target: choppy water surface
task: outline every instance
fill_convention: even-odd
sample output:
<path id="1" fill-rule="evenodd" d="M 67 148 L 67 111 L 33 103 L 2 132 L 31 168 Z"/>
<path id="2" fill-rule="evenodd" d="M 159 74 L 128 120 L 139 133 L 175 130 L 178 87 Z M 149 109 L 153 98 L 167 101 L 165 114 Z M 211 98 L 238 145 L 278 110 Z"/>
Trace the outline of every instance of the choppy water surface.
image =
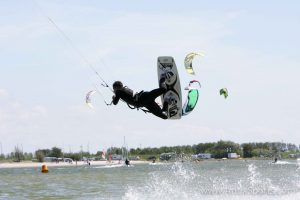
<path id="1" fill-rule="evenodd" d="M 111 167 L 109 166 L 95 166 L 51 167 L 48 174 L 42 174 L 38 168 L 0 169 L 0 199 L 117 199 L 132 200 L 155 199 L 169 200 L 178 199 L 258 199 L 268 200 L 279 199 L 300 199 L 300 164 L 295 161 L 280 161 L 276 164 L 273 164 L 268 161 L 258 161 L 227 160 L 223 161 L 205 161 L 197 163 L 185 162 L 181 162 L 162 164 L 140 164 L 132 167 L 120 166 Z"/>

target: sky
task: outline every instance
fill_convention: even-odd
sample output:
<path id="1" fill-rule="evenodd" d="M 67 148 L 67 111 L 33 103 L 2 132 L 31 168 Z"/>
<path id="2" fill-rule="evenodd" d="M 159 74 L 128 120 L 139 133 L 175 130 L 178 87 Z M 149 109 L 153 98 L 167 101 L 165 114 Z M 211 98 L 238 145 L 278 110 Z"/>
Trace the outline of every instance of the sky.
<path id="1" fill-rule="evenodd" d="M 12 0 L 0 1 L 0 153 L 11 153 L 17 145 L 25 152 L 33 152 L 38 149 L 59 147 L 65 152 L 77 152 L 81 149 L 94 153 L 110 147 L 121 147 L 125 143 L 128 148 L 187 145 L 224 140 L 230 140 L 238 143 L 251 142 L 286 142 L 300 145 L 300 94 L 299 90 L 300 82 L 300 2 L 295 0 L 285 1 L 240 1 L 236 0 L 222 1 L 189 1 L 144 1 L 132 0 L 128 1 L 68 0 Z M 182 89 L 192 80 L 199 80 L 202 86 L 197 107 L 192 113 L 179 120 L 164 120 L 138 110 L 131 110 L 122 101 L 116 106 L 106 106 L 102 100 L 110 101 L 113 94 L 108 89 L 101 86 L 101 81 L 90 66 L 92 66 L 107 83 L 111 84 L 116 80 L 120 80 L 126 85 L 136 91 L 144 90 L 148 91 L 158 87 L 156 62 L 158 56 L 173 56 L 178 68 Z M 195 58 L 194 63 L 195 77 L 186 73 L 183 62 L 185 55 L 191 52 L 205 53 L 204 57 Z M 97 87 L 103 95 L 95 94 L 92 98 L 94 110 L 85 105 L 85 95 Z M 226 100 L 219 95 L 219 89 L 224 87 L 228 88 L 229 96 Z M 187 94 L 183 90 L 183 100 Z"/>

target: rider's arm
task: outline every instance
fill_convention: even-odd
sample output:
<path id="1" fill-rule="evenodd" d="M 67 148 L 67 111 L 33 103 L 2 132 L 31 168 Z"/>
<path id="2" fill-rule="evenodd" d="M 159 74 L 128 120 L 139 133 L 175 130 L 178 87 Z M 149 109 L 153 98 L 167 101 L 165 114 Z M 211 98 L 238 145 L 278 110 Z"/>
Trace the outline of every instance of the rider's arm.
<path id="1" fill-rule="evenodd" d="M 118 94 L 118 90 L 115 95 L 112 97 L 113 101 L 112 101 L 114 105 L 117 105 L 119 101 L 120 97 Z"/>

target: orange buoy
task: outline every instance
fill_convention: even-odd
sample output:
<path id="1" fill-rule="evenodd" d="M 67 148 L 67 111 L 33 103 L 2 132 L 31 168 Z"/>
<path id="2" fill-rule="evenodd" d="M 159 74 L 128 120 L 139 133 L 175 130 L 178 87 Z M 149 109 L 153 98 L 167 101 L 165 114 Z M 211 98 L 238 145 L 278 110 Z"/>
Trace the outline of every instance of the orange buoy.
<path id="1" fill-rule="evenodd" d="M 47 165 L 42 165 L 42 169 L 41 172 L 44 173 L 48 173 L 48 169 Z"/>

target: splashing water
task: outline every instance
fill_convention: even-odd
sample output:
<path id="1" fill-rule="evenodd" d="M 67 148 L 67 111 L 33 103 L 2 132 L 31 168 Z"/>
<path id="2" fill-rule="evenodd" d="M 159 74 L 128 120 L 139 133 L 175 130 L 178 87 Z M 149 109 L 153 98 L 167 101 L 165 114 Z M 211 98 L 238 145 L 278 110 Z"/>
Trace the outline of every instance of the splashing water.
<path id="1" fill-rule="evenodd" d="M 222 199 L 226 200 L 231 199 L 262 199 L 266 200 L 271 199 L 300 199 L 299 184 L 299 177 L 293 176 L 289 177 L 285 168 L 274 167 L 264 163 L 256 162 L 251 163 L 239 161 L 232 161 L 210 162 L 209 161 L 198 164 L 192 163 L 185 163 L 177 162 L 173 164 L 168 168 L 163 169 L 150 173 L 144 186 L 128 186 L 127 191 L 123 197 L 123 200 L 135 200 L 160 199 L 164 200 L 183 199 Z M 278 170 L 283 170 L 283 173 L 278 173 Z M 290 181 L 294 179 L 294 184 Z"/>
<path id="2" fill-rule="evenodd" d="M 115 167 L 100 166 L 78 167 L 51 167 L 49 174 L 42 174 L 39 169 L 35 168 L 5 169 L 0 169 L 0 199 L 41 199 L 42 196 L 45 199 L 105 199 L 142 200 L 158 199 L 161 200 L 180 200 L 185 199 L 192 200 L 196 199 L 213 200 L 238 200 L 242 199 L 251 200 L 259 200 L 300 199 L 300 163 L 289 159 L 288 164 L 272 164 L 267 160 L 253 160 L 249 161 L 237 160 L 207 160 L 199 163 L 191 162 L 162 163 L 154 165 L 144 164 L 134 165 L 134 167 L 121 166 Z"/>

